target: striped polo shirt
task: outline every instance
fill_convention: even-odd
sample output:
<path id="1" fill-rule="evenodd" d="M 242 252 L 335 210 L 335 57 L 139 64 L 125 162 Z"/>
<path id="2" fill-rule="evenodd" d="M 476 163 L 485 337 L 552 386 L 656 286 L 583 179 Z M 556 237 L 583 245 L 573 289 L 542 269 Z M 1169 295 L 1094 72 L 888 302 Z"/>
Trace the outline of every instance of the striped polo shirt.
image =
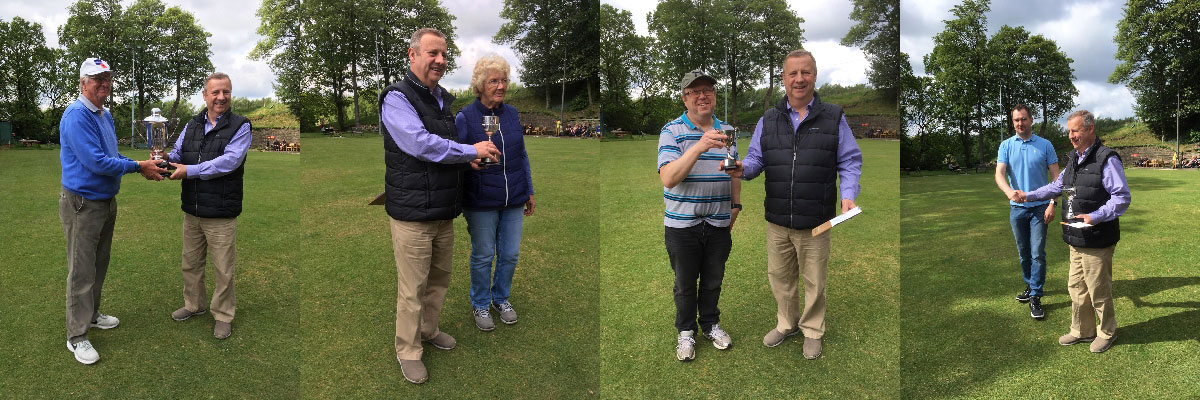
<path id="1" fill-rule="evenodd" d="M 730 225 L 731 211 L 731 178 L 719 169 L 721 161 L 726 157 L 726 150 L 713 148 L 702 154 L 693 166 L 684 180 L 673 188 L 664 188 L 665 215 L 664 226 L 676 228 L 686 228 L 704 222 L 717 227 L 726 227 Z M 697 144 L 704 132 L 689 120 L 686 112 L 678 118 L 666 124 L 662 129 L 659 136 L 658 159 L 658 169 L 677 159 L 692 146 Z M 726 124 L 714 117 L 714 129 L 721 130 Z M 737 146 L 730 148 L 730 153 L 737 157 Z"/>

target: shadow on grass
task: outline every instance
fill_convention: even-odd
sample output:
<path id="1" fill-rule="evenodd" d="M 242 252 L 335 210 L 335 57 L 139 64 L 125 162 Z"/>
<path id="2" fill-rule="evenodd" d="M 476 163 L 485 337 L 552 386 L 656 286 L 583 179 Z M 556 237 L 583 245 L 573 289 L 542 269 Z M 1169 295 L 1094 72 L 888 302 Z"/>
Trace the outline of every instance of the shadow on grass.
<path id="1" fill-rule="evenodd" d="M 1200 277 L 1146 277 L 1137 279 L 1116 281 L 1113 284 L 1113 292 L 1116 296 L 1129 298 L 1136 308 L 1183 308 L 1187 311 L 1170 314 L 1127 326 L 1118 326 L 1118 344 L 1145 344 L 1159 342 L 1194 340 L 1200 343 L 1200 332 L 1197 328 L 1200 324 L 1200 301 L 1150 302 L 1142 299 L 1153 294 L 1200 284 Z M 1136 309 L 1126 312 L 1137 312 Z"/>

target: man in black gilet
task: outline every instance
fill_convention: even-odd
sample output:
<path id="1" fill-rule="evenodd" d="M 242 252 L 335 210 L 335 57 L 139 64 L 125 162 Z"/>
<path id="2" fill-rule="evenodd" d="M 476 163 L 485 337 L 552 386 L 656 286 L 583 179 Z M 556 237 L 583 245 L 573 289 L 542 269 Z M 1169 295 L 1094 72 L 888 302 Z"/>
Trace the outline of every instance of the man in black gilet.
<path id="1" fill-rule="evenodd" d="M 438 321 L 450 278 L 454 236 L 452 220 L 462 212 L 461 174 L 469 162 L 476 169 L 476 160 L 486 156 L 498 157 L 501 152 L 489 141 L 482 141 L 474 145 L 458 144 L 451 105 L 455 98 L 438 84 L 446 69 L 446 36 L 436 29 L 422 28 L 412 34 L 408 51 L 411 66 L 404 79 L 386 88 L 380 95 L 381 117 L 384 136 L 385 162 L 385 208 L 389 217 L 397 274 L 397 293 L 395 351 L 405 379 L 413 383 L 423 383 L 429 378 L 422 359 L 422 341 L 444 350 L 452 349 L 456 343 L 454 338 L 438 329 Z"/>
<path id="2" fill-rule="evenodd" d="M 752 179 L 762 172 L 765 176 L 764 216 L 767 221 L 768 280 L 777 303 L 777 325 L 764 335 L 763 344 L 768 347 L 776 347 L 796 332 L 804 335 L 802 354 L 807 359 L 817 359 L 822 353 L 826 304 L 825 291 L 831 240 L 829 230 L 813 236 L 813 229 L 833 218 L 838 208 L 844 213 L 853 209 L 860 189 L 862 155 L 840 106 L 823 102 L 815 89 L 817 70 L 814 56 L 805 50 L 795 50 L 784 58 L 782 80 L 786 95 L 760 119 L 744 159 L 738 163 L 739 168 L 728 173 L 735 178 Z M 800 308 L 799 285 L 802 280 L 804 287 L 804 308 Z"/>
<path id="3" fill-rule="evenodd" d="M 203 96 L 207 107 L 186 123 L 167 159 L 177 168 L 169 178 L 181 181 L 181 207 L 184 212 L 182 250 L 182 273 L 184 280 L 184 306 L 172 313 L 172 318 L 179 322 L 212 309 L 214 321 L 214 337 L 225 340 L 230 334 L 236 308 L 234 277 L 236 254 L 236 220 L 242 209 L 244 161 L 251 142 L 251 125 L 248 119 L 231 112 L 230 107 L 232 85 L 228 75 L 217 72 L 207 76 Z M 214 265 L 215 285 L 210 304 L 206 299 L 205 281 L 206 253 Z"/>
<path id="4" fill-rule="evenodd" d="M 1069 137 L 1074 149 L 1069 155 L 1067 164 L 1054 182 L 1028 193 L 1016 193 L 1021 201 L 1039 201 L 1055 197 L 1062 193 L 1069 193 L 1063 203 L 1062 214 L 1066 223 L 1062 225 L 1062 238 L 1070 247 L 1068 290 L 1072 300 L 1072 319 L 1069 333 L 1059 337 L 1059 343 L 1064 346 L 1091 341 L 1090 350 L 1094 353 L 1101 353 L 1108 349 L 1116 338 L 1116 325 L 1112 291 L 1112 259 L 1116 244 L 1120 238 L 1119 218 L 1127 209 L 1131 199 L 1129 188 L 1119 154 L 1102 144 L 1094 134 L 1094 116 L 1084 109 L 1068 115 Z"/>

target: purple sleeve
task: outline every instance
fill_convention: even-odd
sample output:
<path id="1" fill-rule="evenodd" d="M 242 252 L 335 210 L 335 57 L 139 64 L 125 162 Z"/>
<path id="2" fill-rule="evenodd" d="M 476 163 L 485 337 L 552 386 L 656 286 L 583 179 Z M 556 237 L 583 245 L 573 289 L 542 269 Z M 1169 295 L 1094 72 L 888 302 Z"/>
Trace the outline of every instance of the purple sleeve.
<path id="1" fill-rule="evenodd" d="M 211 160 L 202 162 L 192 166 L 188 166 L 186 173 L 188 178 L 198 178 L 206 180 L 229 174 L 241 166 L 245 159 L 251 142 L 250 124 L 246 123 L 239 128 L 225 147 L 223 154 Z"/>
<path id="2" fill-rule="evenodd" d="M 753 132 L 750 144 L 747 149 L 745 157 L 742 161 L 743 167 L 742 180 L 750 180 L 756 177 L 763 169 L 763 165 L 761 149 L 761 138 L 763 127 L 763 119 L 760 117 Z"/>
<path id="3" fill-rule="evenodd" d="M 400 91 L 392 91 L 385 98 L 382 110 L 383 122 L 391 138 L 402 151 L 423 161 L 451 164 L 456 163 L 466 163 L 478 157 L 473 146 L 442 138 L 429 132 L 424 126 L 415 110 Z"/>
<path id="4" fill-rule="evenodd" d="M 186 121 L 184 127 L 181 131 L 171 151 L 167 156 L 167 161 L 177 163 L 179 163 L 181 159 L 181 149 L 183 141 L 187 128 L 187 124 Z"/>
<path id="5" fill-rule="evenodd" d="M 1066 170 L 1064 168 L 1055 180 L 1040 188 L 1026 193 L 1025 196 L 1027 201 L 1040 201 L 1049 199 L 1060 195 L 1062 191 L 1062 177 Z"/>
<path id="6" fill-rule="evenodd" d="M 839 127 L 838 161 L 837 166 L 840 179 L 841 198 L 845 199 L 856 200 L 860 190 L 859 182 L 861 173 L 862 159 L 862 153 L 843 114 Z"/>
<path id="7" fill-rule="evenodd" d="M 1106 161 L 1102 170 L 1102 184 L 1110 195 L 1110 199 L 1094 212 L 1090 213 L 1093 224 L 1109 221 L 1123 215 L 1130 203 L 1131 197 L 1127 181 L 1123 170 L 1123 166 L 1118 157 L 1109 157 Z"/>

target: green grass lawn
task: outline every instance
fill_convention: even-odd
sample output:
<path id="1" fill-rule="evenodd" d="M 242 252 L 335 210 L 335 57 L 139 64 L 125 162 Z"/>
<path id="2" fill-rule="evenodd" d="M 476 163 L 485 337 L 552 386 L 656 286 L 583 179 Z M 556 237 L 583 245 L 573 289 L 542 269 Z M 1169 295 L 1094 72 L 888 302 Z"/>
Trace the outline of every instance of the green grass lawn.
<path id="1" fill-rule="evenodd" d="M 722 353 L 701 340 L 697 361 L 686 364 L 675 361 L 671 273 L 663 243 L 661 185 L 656 174 L 656 142 L 527 138 L 538 205 L 536 215 L 525 220 L 522 250 L 511 300 L 520 314 L 520 323 L 487 333 L 475 329 L 467 296 L 469 239 L 462 218 L 456 220 L 455 269 L 439 327 L 458 339 L 458 348 L 447 352 L 427 346 L 424 358 L 431 380 L 420 386 L 405 382 L 394 356 L 395 269 L 384 208 L 364 205 L 384 188 L 381 138 L 332 138 L 304 136 L 301 271 L 304 358 L 300 368 L 304 395 L 313 397 L 566 398 L 597 396 L 614 398 L 803 396 L 808 397 L 893 397 L 899 391 L 898 240 L 898 143 L 862 141 L 867 160 L 860 203 L 867 213 L 837 229 L 830 268 L 828 330 L 825 355 L 817 361 L 803 360 L 796 338 L 773 350 L 761 346 L 761 336 L 775 325 L 775 306 L 766 282 L 761 179 L 745 185 L 747 209 L 735 230 L 735 249 L 725 278 L 722 325 L 734 337 L 735 347 Z"/>
<path id="2" fill-rule="evenodd" d="M 1122 219 L 1122 236 L 1113 260 L 1113 289 L 1118 327 L 1116 344 L 1103 354 L 1090 354 L 1086 345 L 1059 346 L 1056 339 L 1069 330 L 1071 307 L 1067 291 L 1068 250 L 1056 222 L 1048 231 L 1046 295 L 1043 300 L 1046 317 L 1043 321 L 1031 320 L 1027 306 L 1016 302 L 1013 297 L 1023 288 L 1015 245 L 1008 221 L 1009 206 L 989 174 L 907 176 L 901 179 L 902 248 L 901 353 L 902 398 L 1194 398 L 1200 395 L 1200 311 L 1200 279 L 1195 272 L 1197 221 L 1200 217 L 1195 195 L 1200 176 L 1195 170 L 1127 169 L 1133 202 Z"/>
<path id="3" fill-rule="evenodd" d="M 223 341 L 213 338 L 211 313 L 182 322 L 171 321 L 170 313 L 183 304 L 180 265 L 181 212 L 178 181 L 151 182 L 134 173 L 125 176 L 117 200 L 119 208 L 112 247 L 112 258 L 104 288 L 101 312 L 119 317 L 122 324 L 111 330 L 90 329 L 89 336 L 102 358 L 91 367 L 78 363 L 65 348 L 64 300 L 67 271 L 64 238 L 57 210 L 61 173 L 58 150 L 0 151 L 0 204 L 0 281 L 5 289 L 0 301 L 3 325 L 0 331 L 1 398 L 159 398 L 182 397 L 257 398 L 298 398 L 297 341 L 300 326 L 297 308 L 299 293 L 295 266 L 299 219 L 299 200 L 297 194 L 299 155 L 250 152 L 246 162 L 244 213 L 238 219 L 238 256 L 236 278 L 238 309 L 231 337 Z M 124 155 L 144 160 L 146 150 L 123 150 Z M 212 273 L 208 274 L 208 291 L 212 290 Z"/>

